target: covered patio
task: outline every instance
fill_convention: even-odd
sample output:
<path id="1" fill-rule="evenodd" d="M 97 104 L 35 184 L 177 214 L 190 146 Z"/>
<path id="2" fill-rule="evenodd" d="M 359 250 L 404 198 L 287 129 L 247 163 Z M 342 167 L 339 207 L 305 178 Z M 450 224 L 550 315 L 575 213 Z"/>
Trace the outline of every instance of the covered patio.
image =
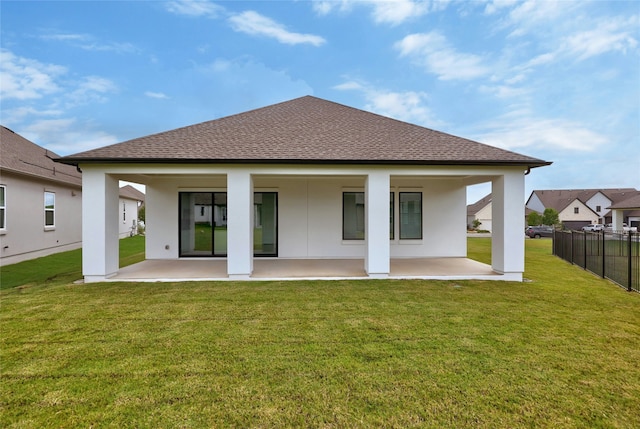
<path id="1" fill-rule="evenodd" d="M 61 162 L 78 166 L 83 173 L 83 274 L 86 282 L 123 280 L 150 281 L 210 280 L 325 279 L 355 278 L 487 279 L 521 281 L 524 270 L 524 181 L 530 170 L 548 162 L 309 96 L 240 114 L 140 138 L 62 158 Z M 118 180 L 143 184 L 146 188 L 145 250 L 146 262 L 122 269 L 118 267 Z M 466 188 L 479 183 L 491 183 L 493 212 L 491 266 L 466 259 Z"/>
<path id="2" fill-rule="evenodd" d="M 249 280 L 294 280 L 305 279 L 326 280 L 349 279 L 369 279 L 364 269 L 364 259 L 297 259 L 255 258 L 254 263 L 254 270 Z M 160 260 L 147 260 L 120 269 L 109 281 L 160 282 L 193 281 L 224 281 L 229 280 L 226 261 L 218 258 L 200 259 Z M 429 279 L 452 280 L 468 279 L 485 280 L 500 280 L 502 275 L 496 272 L 488 265 L 466 258 L 396 258 L 390 260 L 390 279 Z"/>

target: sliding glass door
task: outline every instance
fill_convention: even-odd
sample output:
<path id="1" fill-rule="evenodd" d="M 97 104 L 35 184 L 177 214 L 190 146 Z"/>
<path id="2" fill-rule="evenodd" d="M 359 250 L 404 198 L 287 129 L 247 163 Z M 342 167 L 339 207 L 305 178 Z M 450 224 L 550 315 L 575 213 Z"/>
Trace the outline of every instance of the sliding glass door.
<path id="1" fill-rule="evenodd" d="M 277 193 L 273 192 L 256 192 L 254 195 L 254 256 L 277 256 L 277 239 L 278 235 L 277 222 Z"/>
<path id="2" fill-rule="evenodd" d="M 180 256 L 226 256 L 227 252 L 227 194 L 223 192 L 181 192 L 179 196 L 180 214 L 180 252 Z"/>
<path id="3" fill-rule="evenodd" d="M 179 192 L 179 219 L 180 225 L 179 236 L 180 248 L 179 255 L 183 257 L 208 256 L 227 256 L 227 192 Z M 277 239 L 278 235 L 277 222 L 277 192 L 255 192 L 254 197 L 254 256 L 277 256 Z"/>

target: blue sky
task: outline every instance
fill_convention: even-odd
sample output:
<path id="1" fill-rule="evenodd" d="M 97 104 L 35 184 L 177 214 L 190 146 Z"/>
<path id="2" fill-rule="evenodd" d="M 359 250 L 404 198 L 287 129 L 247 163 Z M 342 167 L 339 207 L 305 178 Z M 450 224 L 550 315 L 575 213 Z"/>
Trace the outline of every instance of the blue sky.
<path id="1" fill-rule="evenodd" d="M 640 187 L 640 1 L 348 1 L 66 1 L 4 1 L 0 2 L 1 33 L 0 86 L 2 124 L 42 146 L 64 155 L 237 113 L 306 95 L 312 95 L 554 162 L 553 166 L 536 169 L 527 177 L 527 195 L 534 189 Z M 469 202 L 480 199 L 490 188 L 485 185 L 469 189 Z"/>

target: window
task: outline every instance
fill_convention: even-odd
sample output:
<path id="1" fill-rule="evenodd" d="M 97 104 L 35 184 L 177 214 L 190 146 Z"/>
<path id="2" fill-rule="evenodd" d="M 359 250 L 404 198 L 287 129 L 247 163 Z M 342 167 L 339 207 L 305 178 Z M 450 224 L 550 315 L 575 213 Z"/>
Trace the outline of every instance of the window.
<path id="1" fill-rule="evenodd" d="M 365 206 L 364 202 L 365 196 L 364 192 L 343 192 L 343 240 L 363 240 L 365 236 Z M 389 209 L 389 239 L 394 240 L 395 222 L 395 201 L 394 192 L 390 192 Z"/>
<path id="2" fill-rule="evenodd" d="M 364 240 L 365 216 L 364 192 L 343 192 L 343 240 Z"/>
<path id="3" fill-rule="evenodd" d="M 123 202 L 123 223 L 126 222 L 126 204 L 127 203 Z"/>
<path id="4" fill-rule="evenodd" d="M 0 229 L 6 229 L 6 186 L 4 185 L 0 185 Z"/>
<path id="5" fill-rule="evenodd" d="M 51 192 L 44 192 L 44 207 L 45 223 L 45 227 L 55 227 L 55 193 Z"/>
<path id="6" fill-rule="evenodd" d="M 422 239 L 422 192 L 399 192 L 399 199 L 400 223 L 400 239 Z"/>
<path id="7" fill-rule="evenodd" d="M 601 211 L 601 207 L 602 206 L 598 205 L 596 207 L 596 212 L 600 212 Z"/>
<path id="8" fill-rule="evenodd" d="M 579 214 L 579 207 L 574 207 L 574 214 Z"/>

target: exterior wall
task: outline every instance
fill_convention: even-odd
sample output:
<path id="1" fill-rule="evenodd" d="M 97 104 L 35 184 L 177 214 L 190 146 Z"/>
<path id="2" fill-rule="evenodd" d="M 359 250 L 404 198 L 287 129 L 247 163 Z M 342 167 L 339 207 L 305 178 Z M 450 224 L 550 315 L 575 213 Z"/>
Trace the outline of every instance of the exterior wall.
<path id="1" fill-rule="evenodd" d="M 529 200 L 526 205 L 526 207 L 539 213 L 543 213 L 545 209 L 545 207 L 541 200 L 539 198 L 535 193 L 532 193 Z"/>
<path id="2" fill-rule="evenodd" d="M 26 176 L 3 173 L 0 179 L 0 184 L 6 185 L 6 229 L 0 231 L 0 266 L 15 263 L 81 247 L 82 243 L 82 193 L 80 188 L 54 182 L 40 180 Z M 44 191 L 55 192 L 55 226 L 45 228 L 44 223 Z"/>
<path id="3" fill-rule="evenodd" d="M 607 208 L 612 205 L 612 201 L 599 191 L 585 203 L 591 210 L 595 212 L 601 221 L 596 223 L 604 223 L 604 216 L 611 211 Z M 597 212 L 596 208 L 600 206 L 601 210 Z"/>
<path id="4" fill-rule="evenodd" d="M 119 238 L 125 238 L 130 236 L 133 228 L 137 227 L 138 209 L 138 201 L 125 198 L 119 198 Z"/>
<path id="5" fill-rule="evenodd" d="M 575 221 L 586 222 L 586 224 L 593 223 L 598 223 L 598 217 L 589 207 L 578 200 L 574 200 L 573 202 L 569 204 L 566 208 L 559 213 L 559 218 L 561 222 L 570 222 Z M 579 213 L 574 213 L 574 208 L 578 208 Z"/>
<path id="6" fill-rule="evenodd" d="M 485 230 L 491 232 L 492 228 L 492 204 L 490 203 L 484 207 L 477 212 L 475 216 L 481 223 L 478 229 Z"/>
<path id="7" fill-rule="evenodd" d="M 495 272 L 503 274 L 501 280 L 521 281 L 524 270 L 524 219 L 521 202 L 524 198 L 524 167 L 456 166 L 421 166 L 311 165 L 302 167 L 297 165 L 111 164 L 79 165 L 83 170 L 83 185 L 90 197 L 83 202 L 83 217 L 95 223 L 95 227 L 84 226 L 83 273 L 86 281 L 103 281 L 118 272 L 118 218 L 118 179 L 146 184 L 146 259 L 177 259 L 179 252 L 179 192 L 228 192 L 228 242 L 227 270 L 230 278 L 250 278 L 252 262 L 252 200 L 254 191 L 278 192 L 279 222 L 279 258 L 365 258 L 365 267 L 376 276 L 385 276 L 385 271 L 377 253 L 370 259 L 371 252 L 377 252 L 373 242 L 342 240 L 342 193 L 346 191 L 365 191 L 365 184 L 373 192 L 365 197 L 374 199 L 375 207 L 388 206 L 388 200 L 382 201 L 384 183 L 388 181 L 390 190 L 422 193 L 423 238 L 414 240 L 399 240 L 397 232 L 388 249 L 380 249 L 392 258 L 414 257 L 466 257 L 466 186 L 491 181 L 494 194 L 492 214 L 492 266 Z M 382 215 L 368 207 L 366 215 L 375 218 L 375 223 L 382 226 Z M 398 212 L 399 200 L 396 195 L 396 226 L 400 220 Z M 385 241 L 378 235 L 374 241 Z"/>
<path id="8" fill-rule="evenodd" d="M 257 176 L 253 179 L 254 192 L 278 192 L 278 253 L 280 258 L 365 258 L 365 240 L 342 240 L 342 193 L 346 191 L 364 192 L 364 178 L 359 176 L 336 178 L 311 178 L 302 176 L 269 178 Z M 398 195 L 395 196 L 396 212 L 394 240 L 390 241 L 391 257 L 426 257 L 433 256 L 460 257 L 466 256 L 466 232 L 465 226 L 466 190 L 460 179 L 432 179 L 424 178 L 404 179 L 391 177 L 391 188 L 394 192 L 409 191 L 419 191 L 423 193 L 423 240 L 400 240 L 398 229 Z M 148 259 L 173 259 L 178 257 L 178 193 L 182 191 L 226 191 L 226 181 L 223 177 L 198 181 L 187 179 L 159 179 L 146 185 L 146 251 Z"/>

